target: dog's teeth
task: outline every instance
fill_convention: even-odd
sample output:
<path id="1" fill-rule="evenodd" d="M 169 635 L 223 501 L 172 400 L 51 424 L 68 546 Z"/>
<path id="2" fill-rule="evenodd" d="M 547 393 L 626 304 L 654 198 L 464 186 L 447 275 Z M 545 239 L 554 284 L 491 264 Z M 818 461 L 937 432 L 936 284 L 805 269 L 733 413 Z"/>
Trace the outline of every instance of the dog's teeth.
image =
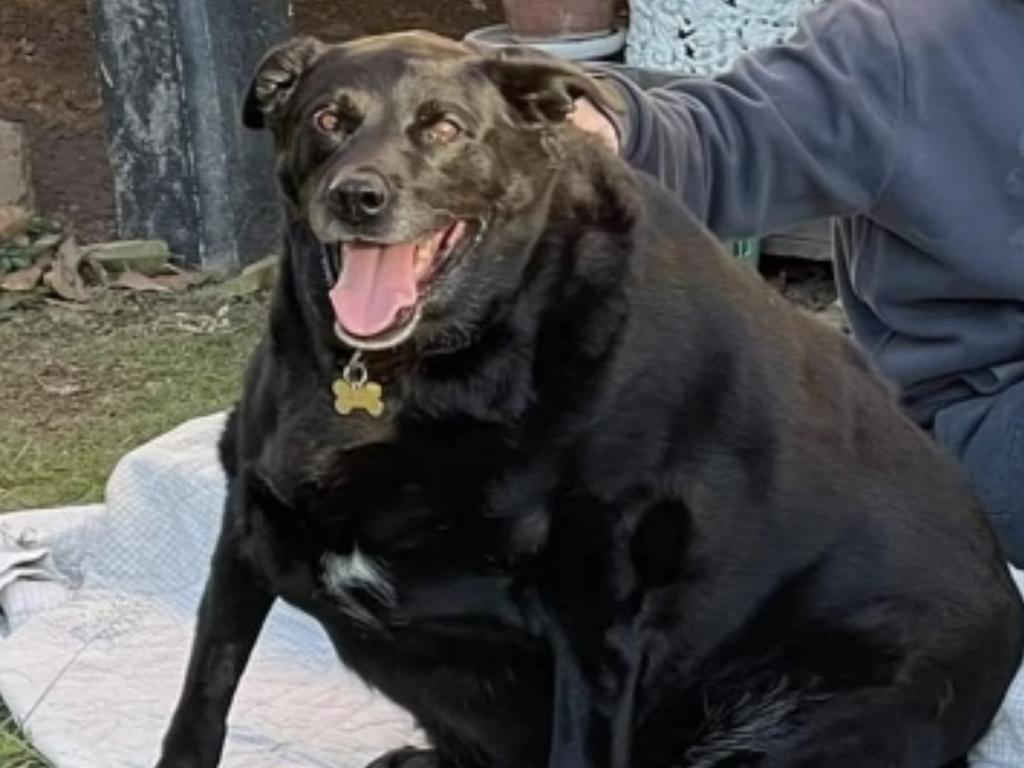
<path id="1" fill-rule="evenodd" d="M 414 261 L 415 269 L 418 274 L 423 274 L 429 266 L 431 262 L 430 254 L 428 249 L 422 246 L 417 246 Z"/>
<path id="2" fill-rule="evenodd" d="M 417 251 L 414 264 L 417 274 L 421 273 L 424 267 L 424 260 L 421 256 L 421 254 Z"/>

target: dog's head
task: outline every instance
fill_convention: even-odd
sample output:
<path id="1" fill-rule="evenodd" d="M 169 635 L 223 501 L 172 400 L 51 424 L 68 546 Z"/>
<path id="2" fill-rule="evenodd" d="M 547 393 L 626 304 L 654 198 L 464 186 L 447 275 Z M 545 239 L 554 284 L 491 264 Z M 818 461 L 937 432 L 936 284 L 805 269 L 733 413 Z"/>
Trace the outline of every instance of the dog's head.
<path id="1" fill-rule="evenodd" d="M 257 69 L 244 106 L 244 123 L 253 128 L 269 127 L 275 135 L 279 181 L 294 215 L 304 220 L 321 245 L 327 267 L 296 265 L 301 273 L 321 281 L 338 337 L 352 347 L 379 349 L 397 345 L 418 332 L 435 333 L 447 322 L 454 322 L 495 268 L 495 254 L 480 245 L 541 198 L 553 168 L 551 137 L 561 131 L 576 98 L 584 96 L 613 109 L 612 98 L 601 85 L 577 68 L 554 58 L 519 51 L 487 54 L 439 36 L 413 31 L 328 45 L 307 36 L 272 49 Z M 310 253 L 295 256 L 310 261 Z"/>

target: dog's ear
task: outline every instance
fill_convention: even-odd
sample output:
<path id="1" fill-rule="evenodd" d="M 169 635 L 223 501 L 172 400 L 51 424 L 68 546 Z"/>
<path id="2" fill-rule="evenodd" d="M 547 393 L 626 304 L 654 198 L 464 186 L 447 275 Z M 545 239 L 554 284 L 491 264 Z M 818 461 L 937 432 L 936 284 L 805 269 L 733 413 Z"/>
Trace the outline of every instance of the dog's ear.
<path id="1" fill-rule="evenodd" d="M 484 73 L 498 88 L 506 100 L 529 122 L 560 122 L 566 119 L 578 98 L 585 97 L 601 109 L 610 112 L 620 113 L 626 110 L 622 98 L 615 90 L 572 63 L 532 49 L 520 47 L 508 47 L 484 57 L 480 65 Z"/>
<path id="2" fill-rule="evenodd" d="M 255 129 L 262 129 L 277 116 L 281 114 L 294 91 L 302 75 L 319 57 L 326 46 L 315 38 L 306 36 L 296 38 L 275 47 L 267 53 L 255 71 L 244 102 L 242 118 L 245 126 Z"/>

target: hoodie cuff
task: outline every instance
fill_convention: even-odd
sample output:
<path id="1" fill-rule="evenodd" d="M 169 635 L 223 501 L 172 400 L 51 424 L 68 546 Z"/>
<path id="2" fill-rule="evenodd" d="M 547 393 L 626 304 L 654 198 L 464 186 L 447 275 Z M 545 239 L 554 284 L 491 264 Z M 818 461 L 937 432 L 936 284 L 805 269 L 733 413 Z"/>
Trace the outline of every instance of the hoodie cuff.
<path id="1" fill-rule="evenodd" d="M 638 114 L 636 93 L 633 86 L 626 77 L 616 72 L 612 65 L 588 64 L 585 69 L 606 87 L 613 89 L 620 98 L 624 106 L 623 112 L 612 110 L 601 104 L 593 105 L 612 125 L 617 135 L 620 157 L 628 161 L 632 158 L 636 150 L 637 140 L 635 126 L 636 115 Z"/>

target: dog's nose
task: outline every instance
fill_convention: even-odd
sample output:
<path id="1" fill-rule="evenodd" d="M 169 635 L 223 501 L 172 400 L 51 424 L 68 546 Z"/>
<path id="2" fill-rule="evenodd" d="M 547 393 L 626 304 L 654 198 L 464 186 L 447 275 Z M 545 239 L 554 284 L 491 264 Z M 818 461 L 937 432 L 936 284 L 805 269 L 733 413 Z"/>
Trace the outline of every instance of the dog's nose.
<path id="1" fill-rule="evenodd" d="M 337 215 L 345 221 L 353 223 L 364 221 L 381 213 L 387 205 L 389 198 L 388 184 L 383 176 L 373 171 L 359 171 L 340 177 L 332 186 L 330 192 L 330 202 Z"/>

